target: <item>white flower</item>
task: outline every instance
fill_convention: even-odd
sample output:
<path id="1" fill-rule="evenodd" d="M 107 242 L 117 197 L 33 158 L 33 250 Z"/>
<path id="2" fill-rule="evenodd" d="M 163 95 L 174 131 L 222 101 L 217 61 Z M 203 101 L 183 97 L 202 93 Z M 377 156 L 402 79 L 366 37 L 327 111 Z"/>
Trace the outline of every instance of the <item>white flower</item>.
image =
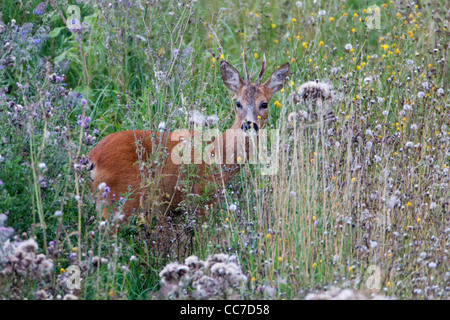
<path id="1" fill-rule="evenodd" d="M 235 212 L 237 210 L 237 206 L 235 204 L 231 204 L 229 207 L 229 209 L 230 211 Z"/>
<path id="2" fill-rule="evenodd" d="M 412 109 L 412 107 L 410 105 L 406 104 L 403 106 L 403 110 L 407 111 Z"/>
<path id="3" fill-rule="evenodd" d="M 303 7 L 303 3 L 299 1 L 298 2 L 297 0 L 296 5 L 298 8 L 302 8 Z"/>
<path id="4" fill-rule="evenodd" d="M 346 44 L 344 48 L 346 49 L 344 50 L 348 50 L 348 51 L 352 49 L 353 48 L 351 44 Z"/>
<path id="5" fill-rule="evenodd" d="M 390 113 L 386 110 L 385 110 L 382 112 L 383 116 L 386 116 Z"/>
<path id="6" fill-rule="evenodd" d="M 413 65 L 414 63 L 414 61 L 410 59 L 409 59 L 406 61 L 408 65 Z"/>
<path id="7" fill-rule="evenodd" d="M 38 164 L 38 167 L 42 170 L 46 168 L 46 164 L 42 162 Z"/>
<path id="8" fill-rule="evenodd" d="M 130 258 L 131 263 L 132 262 L 134 262 L 138 261 L 138 258 L 136 256 L 132 255 Z"/>
<path id="9" fill-rule="evenodd" d="M 411 127 L 412 130 L 417 130 L 418 128 L 419 127 L 415 124 L 412 124 Z"/>
<path id="10" fill-rule="evenodd" d="M 434 202 L 433 201 L 430 205 L 430 209 L 432 210 L 436 208 L 437 206 L 438 205 Z"/>
<path id="11" fill-rule="evenodd" d="M 319 17 L 325 15 L 326 15 L 326 11 L 324 10 L 319 10 L 318 15 Z"/>
<path id="12" fill-rule="evenodd" d="M 366 77 L 364 80 L 365 85 L 366 84 L 373 81 L 374 80 L 370 77 Z"/>
<path id="13" fill-rule="evenodd" d="M 420 99 L 425 97 L 425 93 L 421 91 L 419 93 L 418 91 L 417 97 Z"/>
<path id="14" fill-rule="evenodd" d="M 165 131 L 166 129 L 166 123 L 164 122 L 160 122 L 158 126 L 159 131 Z"/>
<path id="15" fill-rule="evenodd" d="M 378 103 L 381 104 L 384 102 L 384 99 L 380 97 L 378 97 L 377 100 Z"/>
<path id="16" fill-rule="evenodd" d="M 205 116 L 200 112 L 196 110 L 194 110 L 191 114 L 191 115 L 189 119 L 190 122 L 195 125 L 201 125 L 205 124 L 206 120 Z"/>
<path id="17" fill-rule="evenodd" d="M 63 215 L 63 212 L 58 210 L 59 211 L 55 211 L 54 215 L 58 217 Z"/>
<path id="18" fill-rule="evenodd" d="M 219 119 L 217 115 L 212 115 L 207 117 L 206 122 L 209 127 L 211 127 L 217 124 L 219 120 Z"/>
<path id="19" fill-rule="evenodd" d="M 444 89 L 443 88 L 439 88 L 437 91 L 437 95 L 439 96 L 444 94 Z"/>
<path id="20" fill-rule="evenodd" d="M 408 148 L 412 148 L 414 146 L 413 142 L 409 141 L 404 145 Z"/>
<path id="21" fill-rule="evenodd" d="M 103 182 L 99 184 L 98 189 L 100 191 L 104 190 L 106 187 L 107 186 L 105 182 Z"/>

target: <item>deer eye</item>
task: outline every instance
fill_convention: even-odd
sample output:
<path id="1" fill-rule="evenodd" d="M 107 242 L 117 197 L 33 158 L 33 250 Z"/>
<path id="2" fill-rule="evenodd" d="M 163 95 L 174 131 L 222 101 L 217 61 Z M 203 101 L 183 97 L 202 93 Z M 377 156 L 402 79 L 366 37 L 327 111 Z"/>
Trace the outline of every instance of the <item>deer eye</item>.
<path id="1" fill-rule="evenodd" d="M 260 109 L 266 109 L 268 107 L 268 103 L 264 103 L 266 102 L 262 103 L 260 107 L 262 108 Z"/>
<path id="2" fill-rule="evenodd" d="M 236 105 L 237 107 L 237 108 L 241 109 L 242 107 L 241 103 L 239 102 L 238 101 Z"/>

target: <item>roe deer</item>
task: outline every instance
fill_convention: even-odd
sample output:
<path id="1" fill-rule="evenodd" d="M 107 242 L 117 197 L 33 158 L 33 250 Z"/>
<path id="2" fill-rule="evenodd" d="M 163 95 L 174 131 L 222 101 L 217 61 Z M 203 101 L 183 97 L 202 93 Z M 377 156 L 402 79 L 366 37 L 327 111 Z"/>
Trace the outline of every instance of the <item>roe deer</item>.
<path id="1" fill-rule="evenodd" d="M 91 176 L 91 193 L 106 185 L 109 192 L 104 194 L 102 200 L 106 205 L 103 211 L 103 215 L 106 219 L 114 197 L 118 198 L 122 194 L 128 193 L 131 185 L 132 194 L 128 197 L 123 207 L 126 218 L 133 212 L 139 209 L 142 200 L 148 192 L 141 184 L 141 172 L 138 161 L 138 152 L 144 153 L 144 157 L 152 153 L 152 144 L 160 143 L 159 139 L 167 139 L 166 149 L 169 156 L 174 150 L 175 146 L 179 145 L 181 136 L 185 138 L 195 133 L 187 130 L 185 135 L 173 132 L 167 133 L 158 132 L 152 143 L 152 136 L 151 131 L 135 130 L 112 133 L 103 139 L 89 152 Z M 261 83 L 262 77 L 266 69 L 266 60 L 263 56 L 261 69 L 255 84 L 250 82 L 246 63 L 245 54 L 243 54 L 245 82 L 241 77 L 238 71 L 226 61 L 222 60 L 220 65 L 221 75 L 225 86 L 237 95 L 236 112 L 236 119 L 229 130 L 234 130 L 234 135 L 245 135 L 247 131 L 255 129 L 256 132 L 264 126 L 268 118 L 268 105 L 274 94 L 282 89 L 290 72 L 289 62 L 284 64 L 275 70 L 266 82 Z M 181 201 L 186 198 L 186 194 L 181 191 L 179 185 L 182 164 L 175 163 L 170 155 L 165 161 L 159 183 L 161 198 L 157 201 L 164 205 L 165 210 L 176 210 Z M 211 174 L 207 167 L 211 165 L 204 162 L 198 163 L 198 178 L 191 190 L 190 194 L 204 195 L 205 186 L 209 184 L 216 184 L 207 196 L 215 194 L 221 188 L 239 171 L 240 165 L 233 161 L 231 165 L 224 165 L 220 174 Z M 221 153 L 224 157 L 236 159 L 236 153 L 230 154 L 229 148 L 234 150 L 234 138 L 227 141 L 226 134 L 221 134 L 215 140 L 217 153 Z M 142 147 L 140 152 L 136 140 L 141 143 Z"/>

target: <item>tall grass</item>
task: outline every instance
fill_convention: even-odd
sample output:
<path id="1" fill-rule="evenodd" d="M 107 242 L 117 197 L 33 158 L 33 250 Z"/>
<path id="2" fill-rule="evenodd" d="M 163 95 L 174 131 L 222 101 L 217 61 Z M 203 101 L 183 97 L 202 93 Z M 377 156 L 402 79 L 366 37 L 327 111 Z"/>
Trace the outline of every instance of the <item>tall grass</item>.
<path id="1" fill-rule="evenodd" d="M 239 298 L 303 298 L 307 293 L 338 287 L 408 299 L 448 299 L 449 164 L 448 113 L 448 31 L 442 2 L 430 0 L 411 5 L 377 1 L 381 20 L 378 30 L 365 27 L 372 2 L 323 3 L 270 1 L 186 2 L 60 1 L 46 1 L 43 11 L 39 1 L 1 3 L 0 8 L 1 65 L 0 92 L 2 142 L 0 146 L 0 209 L 2 225 L 0 272 L 6 270 L 17 247 L 6 247 L 6 238 L 17 244 L 32 237 L 55 266 L 49 274 L 0 274 L 2 298 L 65 298 L 73 294 L 84 299 L 140 299 L 159 298 L 159 273 L 169 261 L 183 261 L 191 253 L 204 260 L 213 253 L 235 254 L 248 281 Z M 268 127 L 279 132 L 279 169 L 275 175 L 262 175 L 262 166 L 246 164 L 228 186 L 218 204 L 208 207 L 207 216 L 200 219 L 187 210 L 181 216 L 159 215 L 156 208 L 147 222 L 138 216 L 116 236 L 94 207 L 94 199 L 102 193 L 90 194 L 86 155 L 95 143 L 111 132 L 132 129 L 157 130 L 162 121 L 169 131 L 189 126 L 189 113 L 194 110 L 219 117 L 218 129 L 225 131 L 234 121 L 234 99 L 222 84 L 219 67 L 222 58 L 242 70 L 241 50 L 247 51 L 250 77 L 255 78 L 264 52 L 270 69 L 289 61 L 292 73 L 284 89 L 272 99 Z M 319 80 L 324 89 L 333 87 L 333 99 L 310 100 L 302 94 L 303 82 Z M 83 279 L 80 291 L 67 289 L 68 266 L 79 265 Z M 71 5 L 79 6 L 81 29 L 69 31 L 63 20 L 73 21 Z M 158 193 L 156 168 L 148 180 L 156 198 Z M 192 171 L 185 184 L 197 179 Z M 5 225 L 15 228 L 14 239 Z"/>

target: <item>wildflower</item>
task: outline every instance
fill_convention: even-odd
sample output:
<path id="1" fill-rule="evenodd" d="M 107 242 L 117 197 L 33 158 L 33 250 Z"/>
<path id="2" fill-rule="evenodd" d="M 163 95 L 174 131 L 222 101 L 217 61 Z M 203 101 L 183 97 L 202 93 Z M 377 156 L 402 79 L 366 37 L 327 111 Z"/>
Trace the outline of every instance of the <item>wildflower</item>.
<path id="1" fill-rule="evenodd" d="M 39 163 L 38 166 L 38 168 L 42 170 L 46 168 L 46 164 L 44 163 Z"/>
<path id="2" fill-rule="evenodd" d="M 326 11 L 324 10 L 319 10 L 318 15 L 318 17 L 320 17 L 324 15 L 326 15 Z"/>
<path id="3" fill-rule="evenodd" d="M 41 14 L 45 13 L 45 6 L 47 2 L 48 1 L 44 1 L 44 2 L 39 3 L 34 10 L 33 13 L 37 15 L 43 15 Z"/>
<path id="4" fill-rule="evenodd" d="M 307 42 L 303 42 L 302 45 L 305 49 L 309 47 L 308 46 Z"/>
<path id="5" fill-rule="evenodd" d="M 230 211 L 235 212 L 237 210 L 237 206 L 235 204 L 231 204 L 229 207 L 229 209 Z"/>
<path id="6" fill-rule="evenodd" d="M 298 21 L 294 18 L 292 18 L 292 22 L 294 23 Z"/>
<path id="7" fill-rule="evenodd" d="M 158 126 L 159 131 L 162 132 L 166 130 L 166 123 L 164 122 L 160 122 Z"/>
<path id="8" fill-rule="evenodd" d="M 346 49 L 344 50 L 350 51 L 352 49 L 352 45 L 350 44 L 346 44 L 344 48 Z"/>
<path id="9" fill-rule="evenodd" d="M 275 101 L 274 104 L 276 107 L 281 107 L 281 103 L 280 103 L 277 101 Z"/>
<path id="10" fill-rule="evenodd" d="M 59 217 L 63 215 L 63 212 L 58 210 L 59 211 L 55 211 L 54 215 L 57 217 Z"/>
<path id="11" fill-rule="evenodd" d="M 298 8 L 302 8 L 303 7 L 303 3 L 299 1 L 298 2 L 297 0 L 296 5 Z"/>
<path id="12" fill-rule="evenodd" d="M 334 21 L 334 17 L 329 17 L 329 21 L 332 22 Z"/>
<path id="13" fill-rule="evenodd" d="M 178 54 L 178 50 L 179 49 L 175 48 L 173 54 L 175 58 Z"/>
<path id="14" fill-rule="evenodd" d="M 419 92 L 418 92 L 417 96 L 420 100 L 421 99 L 425 97 L 425 93 L 421 91 Z"/>

